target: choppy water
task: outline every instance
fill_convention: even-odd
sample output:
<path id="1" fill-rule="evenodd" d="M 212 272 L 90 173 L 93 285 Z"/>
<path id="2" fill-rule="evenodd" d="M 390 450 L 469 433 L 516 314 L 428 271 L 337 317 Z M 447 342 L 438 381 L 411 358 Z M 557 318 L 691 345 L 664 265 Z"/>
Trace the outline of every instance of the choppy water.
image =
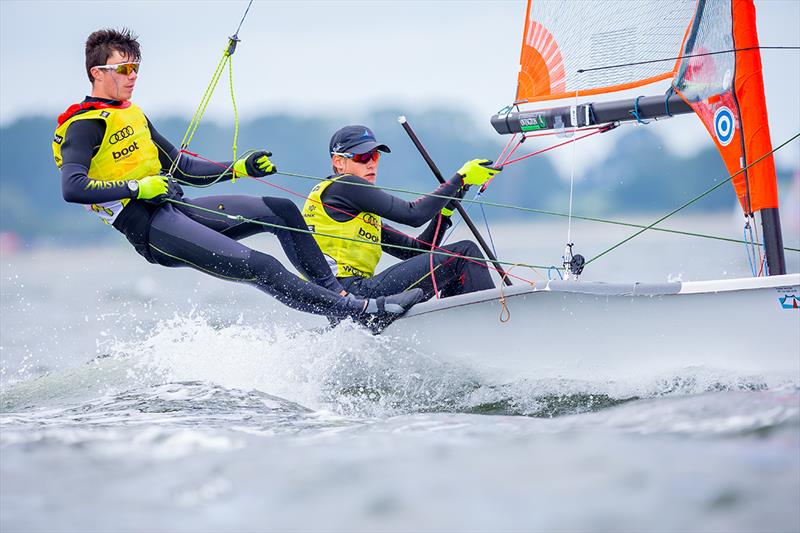
<path id="1" fill-rule="evenodd" d="M 0 531 L 259 531 L 263 530 L 664 531 L 800 531 L 800 376 L 773 377 L 732 374 L 719 369 L 687 368 L 629 381 L 528 380 L 493 382 L 474 368 L 447 365 L 403 339 L 372 336 L 350 325 L 324 332 L 310 329 L 324 322 L 286 310 L 251 289 L 218 282 L 187 271 L 171 271 L 149 266 L 124 249 L 42 250 L 3 259 L 0 386 Z M 457 334 L 457 325 L 446 325 L 442 335 Z"/>

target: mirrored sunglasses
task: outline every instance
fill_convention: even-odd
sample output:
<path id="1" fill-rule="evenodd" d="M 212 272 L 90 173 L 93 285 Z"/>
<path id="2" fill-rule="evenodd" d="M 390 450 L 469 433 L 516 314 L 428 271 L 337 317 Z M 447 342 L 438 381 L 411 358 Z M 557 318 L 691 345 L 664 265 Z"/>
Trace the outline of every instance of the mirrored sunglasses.
<path id="1" fill-rule="evenodd" d="M 111 64 L 103 65 L 99 65 L 95 67 L 99 69 L 112 70 L 119 74 L 123 75 L 128 76 L 133 72 L 138 73 L 139 69 L 139 62 L 128 62 L 130 63 Z"/>
<path id="2" fill-rule="evenodd" d="M 351 159 L 357 163 L 361 164 L 365 164 L 372 160 L 373 161 L 378 161 L 380 157 L 380 153 L 378 150 L 374 150 L 363 154 L 356 154 L 340 152 L 334 152 L 331 154 L 341 156 L 346 158 Z"/>

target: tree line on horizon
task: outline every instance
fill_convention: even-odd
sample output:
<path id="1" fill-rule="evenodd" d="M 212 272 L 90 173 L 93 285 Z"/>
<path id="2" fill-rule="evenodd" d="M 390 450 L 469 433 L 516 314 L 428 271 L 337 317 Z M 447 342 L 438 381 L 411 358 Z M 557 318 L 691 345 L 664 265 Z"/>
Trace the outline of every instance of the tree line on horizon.
<path id="1" fill-rule="evenodd" d="M 712 145 L 691 156 L 680 156 L 662 147 L 661 138 L 644 127 L 617 133 L 615 149 L 581 176 L 580 191 L 574 198 L 574 213 L 590 216 L 670 211 L 714 184 L 726 171 L 719 155 Z M 111 238 L 112 234 L 97 218 L 83 212 L 82 206 L 67 203 L 62 199 L 59 175 L 52 158 L 51 142 L 55 125 L 54 118 L 24 117 L 0 129 L 0 231 L 13 232 L 25 240 L 52 239 L 60 244 L 80 243 L 91 239 Z M 337 117 L 298 117 L 286 115 L 266 115 L 240 124 L 238 149 L 265 148 L 273 151 L 279 170 L 323 178 L 331 172 L 327 151 L 330 134 L 343 124 Z M 413 126 L 446 178 L 466 160 L 485 154 L 498 154 L 507 139 L 499 137 L 484 137 L 476 133 L 468 116 L 458 111 L 439 110 L 414 117 Z M 563 212 L 568 206 L 569 184 L 560 179 L 550 159 L 545 155 L 507 168 L 481 198 L 486 201 Z M 421 192 L 432 191 L 437 184 L 428 168 L 396 121 L 397 112 L 389 109 L 374 112 L 367 122 L 393 150 L 392 156 L 381 159 L 381 185 Z M 188 197 L 216 194 L 241 194 L 290 197 L 300 206 L 303 198 L 280 189 L 305 195 L 316 181 L 276 174 L 267 179 L 282 189 L 247 180 L 215 185 L 211 190 L 185 188 Z M 190 148 L 215 161 L 231 158 L 232 128 L 204 121 Z M 732 210 L 737 202 L 731 188 L 723 187 L 691 208 L 697 212 Z M 183 117 L 151 118 L 156 128 L 177 146 L 189 121 Z M 490 220 L 543 216 L 488 206 L 485 211 Z M 408 158 L 397 154 L 414 154 Z"/>

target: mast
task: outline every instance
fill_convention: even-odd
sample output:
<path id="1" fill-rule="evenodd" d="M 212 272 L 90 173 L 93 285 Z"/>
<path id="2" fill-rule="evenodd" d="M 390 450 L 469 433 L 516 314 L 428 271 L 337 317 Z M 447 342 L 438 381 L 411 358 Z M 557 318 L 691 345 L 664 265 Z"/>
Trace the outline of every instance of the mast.
<path id="1" fill-rule="evenodd" d="M 662 0 L 640 0 L 634 3 L 611 0 L 588 0 L 584 2 L 547 2 L 528 0 L 514 105 L 591 97 L 640 87 L 671 78 L 673 83 L 666 95 L 521 111 L 513 106 L 493 116 L 491 122 L 498 133 L 509 134 L 581 128 L 634 120 L 643 121 L 694 112 L 705 126 L 722 157 L 743 212 L 748 219 L 760 212 L 767 272 L 771 275 L 785 274 L 786 268 L 778 207 L 777 182 L 764 91 L 754 0 L 672 0 L 668 9 Z"/>

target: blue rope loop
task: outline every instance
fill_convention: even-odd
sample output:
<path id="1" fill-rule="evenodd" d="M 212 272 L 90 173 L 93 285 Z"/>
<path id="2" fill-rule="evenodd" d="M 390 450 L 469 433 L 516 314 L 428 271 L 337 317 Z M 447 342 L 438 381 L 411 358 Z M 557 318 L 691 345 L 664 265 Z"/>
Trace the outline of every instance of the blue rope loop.
<path id="1" fill-rule="evenodd" d="M 563 277 L 560 271 L 556 266 L 552 265 L 547 269 L 548 280 L 550 280 L 555 279 L 551 277 L 551 272 L 554 271 L 558 274 L 558 279 L 563 281 Z"/>
<path id="2" fill-rule="evenodd" d="M 639 108 L 639 100 L 644 96 L 638 96 L 635 100 L 634 105 L 634 109 L 630 113 L 636 120 L 640 124 L 645 124 L 645 125 L 650 123 L 650 121 L 646 121 L 642 120 L 640 115 Z"/>

